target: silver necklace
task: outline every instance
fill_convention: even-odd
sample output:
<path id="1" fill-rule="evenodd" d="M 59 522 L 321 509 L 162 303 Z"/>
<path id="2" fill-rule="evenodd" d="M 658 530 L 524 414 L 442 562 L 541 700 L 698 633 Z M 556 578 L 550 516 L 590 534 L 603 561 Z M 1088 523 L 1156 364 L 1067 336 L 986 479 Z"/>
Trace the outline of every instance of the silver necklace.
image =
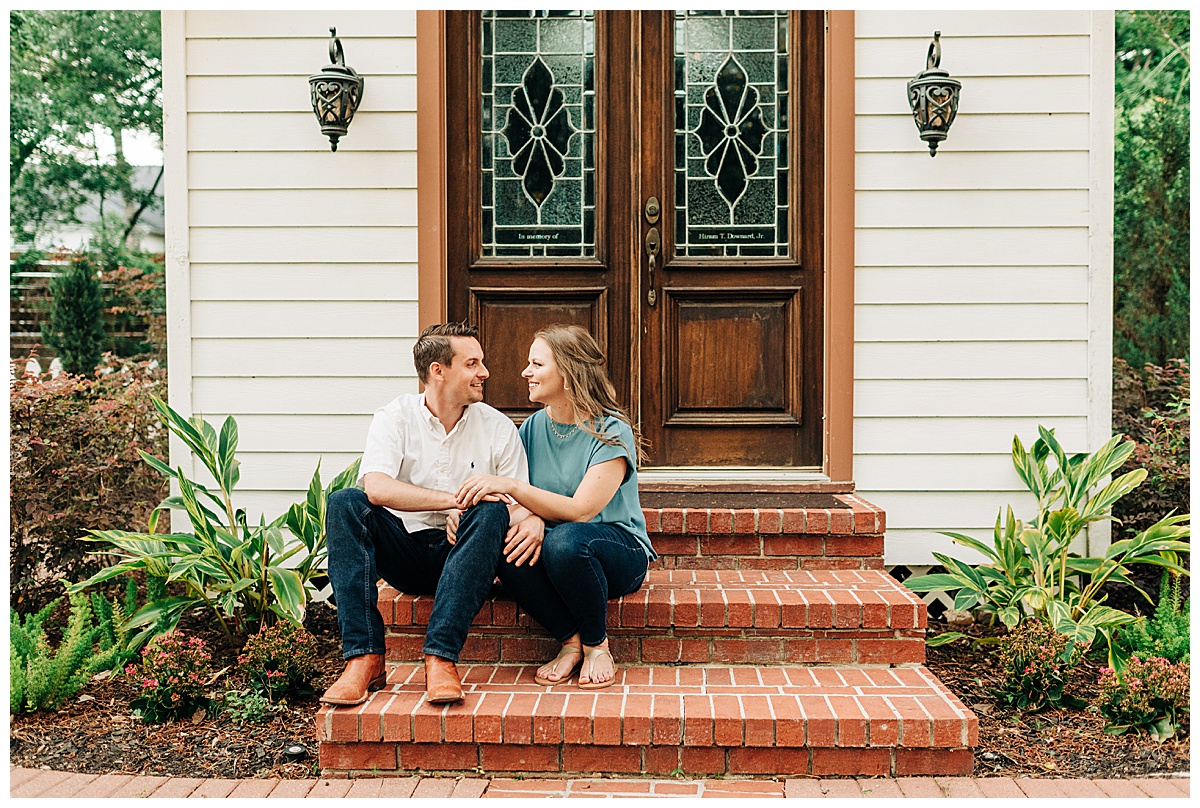
<path id="1" fill-rule="evenodd" d="M 571 437 L 578 429 L 578 424 L 573 424 L 569 430 L 565 434 L 559 432 L 555 426 L 555 420 L 547 414 L 547 419 L 551 430 L 556 437 L 560 439 L 565 439 Z"/>

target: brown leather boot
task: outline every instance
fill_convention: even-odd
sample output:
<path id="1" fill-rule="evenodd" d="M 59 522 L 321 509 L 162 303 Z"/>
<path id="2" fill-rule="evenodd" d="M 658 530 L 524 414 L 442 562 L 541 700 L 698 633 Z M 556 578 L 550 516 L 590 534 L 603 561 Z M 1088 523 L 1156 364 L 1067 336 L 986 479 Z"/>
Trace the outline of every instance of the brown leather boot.
<path id="1" fill-rule="evenodd" d="M 356 705 L 366 701 L 369 692 L 380 690 L 386 683 L 386 671 L 383 654 L 365 654 L 349 659 L 343 672 L 339 678 L 325 693 L 319 700 L 323 703 L 334 705 Z"/>
<path id="2" fill-rule="evenodd" d="M 425 655 L 425 669 L 427 702 L 434 704 L 457 702 L 464 698 L 463 692 L 455 664 L 449 660 L 433 655 Z"/>

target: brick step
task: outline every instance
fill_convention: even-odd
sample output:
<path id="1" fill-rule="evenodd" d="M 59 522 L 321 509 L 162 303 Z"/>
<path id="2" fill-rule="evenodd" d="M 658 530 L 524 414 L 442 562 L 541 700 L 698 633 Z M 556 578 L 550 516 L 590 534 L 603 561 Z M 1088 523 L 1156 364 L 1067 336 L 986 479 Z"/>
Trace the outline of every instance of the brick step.
<path id="1" fill-rule="evenodd" d="M 883 569 L 883 538 L 886 527 L 886 513 L 854 494 L 824 494 L 825 507 L 643 507 L 648 533 L 660 557 L 653 566 L 665 569 Z M 716 505 L 734 495 L 716 493 L 708 495 Z"/>
<path id="2" fill-rule="evenodd" d="M 622 663 L 755 664 L 896 664 L 925 662 L 926 604 L 884 572 L 871 570 L 651 570 L 639 592 L 610 602 L 607 621 L 614 655 Z M 559 646 L 504 594 L 488 600 L 474 622 L 460 658 L 467 662 L 540 663 L 555 656 Z M 424 634 L 434 599 L 407 595 L 383 585 L 377 602 L 387 630 L 387 658 L 392 661 L 420 661 Z"/>
<path id="3" fill-rule="evenodd" d="M 708 667 L 622 667 L 612 688 L 583 692 L 572 683 L 545 688 L 533 682 L 534 665 L 462 665 L 465 701 L 454 705 L 430 705 L 424 700 L 423 669 L 418 664 L 392 664 L 387 686 L 358 707 L 322 707 L 316 717 L 320 767 L 327 773 L 368 774 L 418 770 L 432 772 L 595 773 L 668 775 L 681 769 L 686 775 L 946 775 L 971 773 L 978 732 L 978 719 L 923 666 L 894 668 Z"/>

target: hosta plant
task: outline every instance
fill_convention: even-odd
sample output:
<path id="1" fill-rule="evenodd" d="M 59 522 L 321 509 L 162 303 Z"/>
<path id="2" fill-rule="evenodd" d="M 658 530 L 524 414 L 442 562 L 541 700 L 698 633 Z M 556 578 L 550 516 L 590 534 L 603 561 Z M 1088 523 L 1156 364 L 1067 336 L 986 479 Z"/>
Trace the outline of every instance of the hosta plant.
<path id="1" fill-rule="evenodd" d="M 178 484 L 179 495 L 166 498 L 151 515 L 147 531 L 139 533 L 113 530 L 92 530 L 84 539 L 108 545 L 107 553 L 120 558 L 120 562 L 69 588 L 72 593 L 137 569 L 180 586 L 184 593 L 153 600 L 130 617 L 124 630 L 156 625 L 156 634 L 172 630 L 187 608 L 208 607 L 231 645 L 281 618 L 300 626 L 311 595 L 310 580 L 319 574 L 327 553 L 325 533 L 325 506 L 329 494 L 354 484 L 358 474 L 358 460 L 323 488 L 318 464 L 304 502 L 293 505 L 287 512 L 269 523 L 250 524 L 245 509 L 234 507 L 233 494 L 240 475 L 236 451 L 239 433 L 234 418 L 227 417 L 219 433 L 201 417 L 186 419 L 156 397 L 153 402 L 162 422 L 190 448 L 215 481 L 215 489 L 188 478 L 181 468 L 174 468 L 142 451 L 142 460 Z M 155 531 L 158 515 L 166 509 L 185 510 L 194 532 L 159 534 Z"/>
<path id="2" fill-rule="evenodd" d="M 997 516 L 991 545 L 960 533 L 946 532 L 956 543 L 974 549 L 987 559 L 975 566 L 940 553 L 933 554 L 947 572 L 907 579 L 904 585 L 914 591 L 942 590 L 955 595 L 954 609 L 965 610 L 981 607 L 993 612 L 1010 630 L 1032 615 L 1043 619 L 1069 640 L 1068 653 L 1087 648 L 1099 637 L 1108 645 L 1110 665 L 1119 670 L 1126 656 L 1112 637 L 1117 627 L 1134 622 L 1136 617 L 1105 605 L 1102 588 L 1111 581 L 1130 585 L 1149 600 L 1149 596 L 1128 577 L 1130 564 L 1152 564 L 1185 576 L 1178 555 L 1190 550 L 1190 515 L 1169 515 L 1128 539 L 1112 543 L 1101 557 L 1083 557 L 1070 547 L 1087 524 L 1110 519 L 1113 504 L 1146 479 L 1145 469 L 1130 471 L 1100 487 L 1101 482 L 1122 465 L 1133 451 L 1133 445 L 1117 435 L 1095 453 L 1067 456 L 1051 430 L 1039 427 L 1039 437 L 1028 452 L 1018 437 L 1014 437 L 1012 457 L 1016 471 L 1037 500 L 1038 512 L 1030 524 L 1016 519 L 1011 507 Z M 939 645 L 965 636 L 948 631 L 930 642 Z"/>

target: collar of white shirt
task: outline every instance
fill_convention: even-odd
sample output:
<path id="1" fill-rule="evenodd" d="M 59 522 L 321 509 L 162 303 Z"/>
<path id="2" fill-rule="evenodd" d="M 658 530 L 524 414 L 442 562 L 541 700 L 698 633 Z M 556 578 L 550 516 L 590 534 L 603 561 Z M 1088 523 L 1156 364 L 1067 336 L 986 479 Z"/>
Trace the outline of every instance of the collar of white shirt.
<path id="1" fill-rule="evenodd" d="M 420 406 L 423 417 L 426 422 L 435 432 L 445 436 L 447 438 L 462 427 L 468 418 L 471 409 L 470 404 L 466 406 L 460 418 L 453 429 L 448 433 L 445 432 L 444 426 L 438 417 L 428 407 L 425 391 L 420 394 Z"/>

